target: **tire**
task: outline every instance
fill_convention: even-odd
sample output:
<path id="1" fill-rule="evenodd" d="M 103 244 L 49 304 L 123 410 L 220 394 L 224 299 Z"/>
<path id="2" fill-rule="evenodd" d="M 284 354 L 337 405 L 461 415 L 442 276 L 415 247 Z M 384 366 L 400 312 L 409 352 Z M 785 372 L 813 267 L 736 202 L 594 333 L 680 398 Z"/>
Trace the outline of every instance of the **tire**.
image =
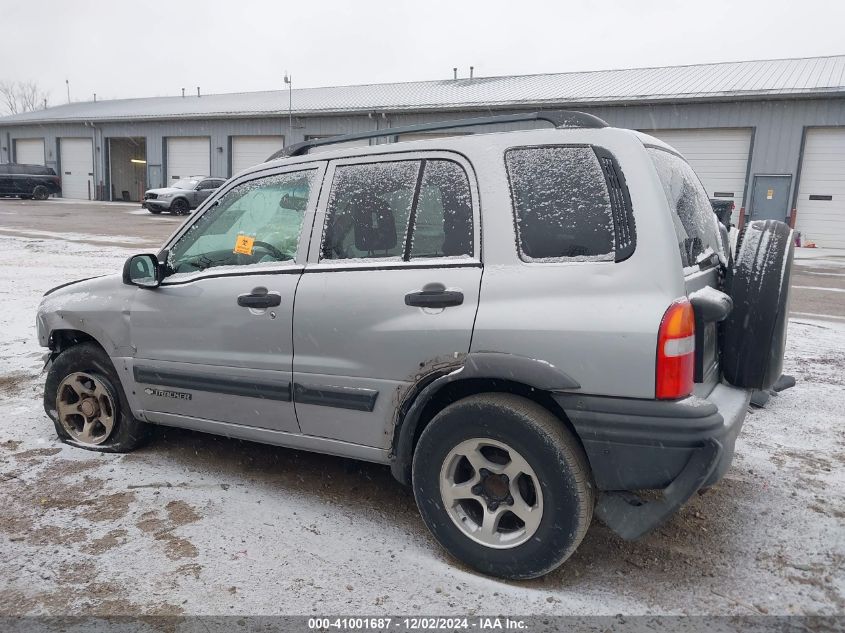
<path id="1" fill-rule="evenodd" d="M 189 206 L 187 201 L 178 197 L 177 199 L 172 202 L 170 208 L 170 212 L 176 215 L 182 215 L 187 214 L 189 210 Z"/>
<path id="2" fill-rule="evenodd" d="M 42 201 L 47 199 L 49 196 L 49 192 L 47 188 L 43 185 L 39 185 L 34 188 L 32 197 L 36 200 Z"/>
<path id="3" fill-rule="evenodd" d="M 148 207 L 148 211 L 152 214 L 157 215 L 161 213 L 161 209 L 159 208 L 154 207 L 150 206 L 152 207 Z"/>
<path id="4" fill-rule="evenodd" d="M 721 365 L 725 380 L 741 388 L 765 390 L 771 388 L 781 375 L 786 341 L 789 304 L 789 289 L 794 250 L 793 231 L 785 223 L 773 220 L 761 220 L 748 223 L 741 237 L 734 266 L 730 270 L 726 282 L 726 291 L 733 298 L 734 308 L 721 327 Z"/>
<path id="5" fill-rule="evenodd" d="M 145 442 L 148 436 L 148 426 L 132 415 L 115 369 L 105 351 L 94 343 L 86 342 L 71 347 L 61 352 L 52 364 L 45 383 L 44 402 L 45 410 L 54 423 L 58 437 L 66 443 L 89 450 L 114 453 L 130 452 Z M 71 432 L 60 420 L 59 407 L 65 408 L 63 404 L 68 394 L 72 395 L 76 387 L 68 386 L 67 380 L 84 385 L 83 389 L 92 390 L 86 379 L 100 386 L 100 409 L 106 409 L 101 405 L 104 400 L 110 402 L 109 411 L 112 422 L 110 431 L 103 433 L 104 426 L 98 422 L 93 425 L 101 430 L 91 441 L 82 440 L 79 435 Z M 80 414 L 72 416 L 80 421 L 86 418 Z"/>
<path id="6" fill-rule="evenodd" d="M 509 579 L 529 579 L 544 575 L 562 564 L 580 544 L 591 522 L 594 506 L 594 489 L 588 462 L 581 446 L 558 418 L 537 403 L 515 395 L 495 393 L 467 397 L 444 408 L 423 430 L 414 453 L 412 468 L 412 482 L 415 498 L 424 522 L 436 539 L 451 555 L 484 574 Z M 482 529 L 484 510 L 481 504 L 493 502 L 503 514 L 492 538 Z M 516 477 L 496 481 L 482 465 L 490 465 L 493 459 L 506 464 L 495 468 L 522 472 Z M 463 452 L 479 441 L 484 458 L 472 467 Z M 525 508 L 532 505 L 540 514 L 524 523 L 508 510 L 522 506 L 520 513 L 526 516 Z M 456 502 L 451 490 L 474 483 L 471 489 L 463 488 L 462 499 Z M 509 500 L 499 503 L 503 488 Z M 479 482 L 485 469 L 488 474 L 482 486 Z M 507 449 L 507 462 L 500 452 L 503 446 Z M 457 474 L 462 469 L 461 482 Z"/>

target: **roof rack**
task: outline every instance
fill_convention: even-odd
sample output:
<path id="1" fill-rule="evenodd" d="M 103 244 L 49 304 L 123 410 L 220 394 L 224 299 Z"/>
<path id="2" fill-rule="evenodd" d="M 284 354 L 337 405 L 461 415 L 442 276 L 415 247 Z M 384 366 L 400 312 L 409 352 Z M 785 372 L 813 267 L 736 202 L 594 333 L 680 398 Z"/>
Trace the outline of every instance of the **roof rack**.
<path id="1" fill-rule="evenodd" d="M 530 121 L 545 121 L 550 123 L 556 128 L 599 128 L 608 127 L 607 123 L 596 116 L 578 111 L 555 110 L 542 112 L 501 115 L 465 119 L 461 119 L 391 128 L 361 133 L 349 134 L 310 140 L 288 146 L 272 155 L 268 160 L 302 155 L 312 148 L 352 141 L 404 134 L 486 125 Z"/>

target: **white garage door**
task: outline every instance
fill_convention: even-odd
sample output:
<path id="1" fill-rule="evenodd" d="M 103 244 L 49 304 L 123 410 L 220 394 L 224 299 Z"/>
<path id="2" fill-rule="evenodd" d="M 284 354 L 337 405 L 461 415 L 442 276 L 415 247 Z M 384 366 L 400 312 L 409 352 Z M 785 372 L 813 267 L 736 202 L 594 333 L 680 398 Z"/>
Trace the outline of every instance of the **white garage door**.
<path id="1" fill-rule="evenodd" d="M 751 129 L 721 129 L 660 130 L 643 130 L 647 133 L 658 138 L 671 145 L 685 157 L 698 175 L 710 198 L 731 199 L 735 202 L 737 214 L 742 204 L 745 187 L 751 139 Z"/>
<path id="2" fill-rule="evenodd" d="M 19 164 L 45 165 L 44 141 L 42 137 L 36 139 L 19 139 L 15 140 L 15 162 Z"/>
<path id="3" fill-rule="evenodd" d="M 814 242 L 818 247 L 829 248 L 845 248 L 845 128 L 809 129 L 806 138 L 800 175 L 797 209 L 797 220 L 796 229 L 801 231 L 803 242 Z"/>
<path id="4" fill-rule="evenodd" d="M 275 152 L 284 147 L 284 136 L 234 136 L 232 140 L 232 176 L 250 167 L 264 162 Z"/>
<path id="5" fill-rule="evenodd" d="M 193 176 L 210 176 L 210 139 L 206 137 L 168 137 L 167 142 L 167 183 L 171 183 L 176 180 Z"/>
<path id="6" fill-rule="evenodd" d="M 60 138 L 61 179 L 62 193 L 63 198 L 80 199 L 91 199 L 95 197 L 93 158 L 92 143 L 91 139 L 85 138 Z"/>

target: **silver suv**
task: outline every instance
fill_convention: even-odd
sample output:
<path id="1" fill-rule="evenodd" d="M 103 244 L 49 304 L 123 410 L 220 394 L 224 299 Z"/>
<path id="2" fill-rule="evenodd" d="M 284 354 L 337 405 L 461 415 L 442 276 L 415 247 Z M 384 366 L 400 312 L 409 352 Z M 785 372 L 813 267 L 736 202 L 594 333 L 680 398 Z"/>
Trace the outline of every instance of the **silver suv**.
<path id="1" fill-rule="evenodd" d="M 310 148 L 369 137 L 355 134 L 299 144 L 226 182 L 165 244 L 161 252 L 130 257 L 122 274 L 76 282 L 47 292 L 37 316 L 40 345 L 50 348 L 44 402 L 61 440 L 82 448 L 120 453 L 139 446 L 153 423 L 387 464 L 398 480 L 411 486 L 423 519 L 438 541 L 455 557 L 486 574 L 517 579 L 541 576 L 572 555 L 595 515 L 624 538 L 637 538 L 669 517 L 694 493 L 717 482 L 729 467 L 752 390 L 771 387 L 782 368 L 792 237 L 788 226 L 773 221 L 748 224 L 734 259 L 699 180 L 678 152 L 655 138 L 575 112 L 544 112 L 380 130 L 385 135 L 540 120 L 554 126 L 308 153 Z M 644 500 L 630 491 L 662 490 Z"/>
<path id="2" fill-rule="evenodd" d="M 147 190 L 144 195 L 142 207 L 147 209 L 154 215 L 166 210 L 175 215 L 185 215 L 192 209 L 196 208 L 225 183 L 225 179 L 202 176 L 193 176 L 188 178 L 179 179 L 167 187 Z"/>

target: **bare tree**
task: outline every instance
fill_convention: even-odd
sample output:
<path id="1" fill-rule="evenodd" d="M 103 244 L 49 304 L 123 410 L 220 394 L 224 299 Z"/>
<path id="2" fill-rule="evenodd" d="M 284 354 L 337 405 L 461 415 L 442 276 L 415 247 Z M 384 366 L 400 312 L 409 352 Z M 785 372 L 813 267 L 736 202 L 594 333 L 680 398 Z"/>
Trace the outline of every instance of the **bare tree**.
<path id="1" fill-rule="evenodd" d="M 41 109 L 46 107 L 47 99 L 47 93 L 39 87 L 37 83 L 33 82 L 17 82 L 5 81 L 0 81 L 0 106 L 5 110 L 5 114 L 16 114 L 24 112 L 29 112 Z"/>

